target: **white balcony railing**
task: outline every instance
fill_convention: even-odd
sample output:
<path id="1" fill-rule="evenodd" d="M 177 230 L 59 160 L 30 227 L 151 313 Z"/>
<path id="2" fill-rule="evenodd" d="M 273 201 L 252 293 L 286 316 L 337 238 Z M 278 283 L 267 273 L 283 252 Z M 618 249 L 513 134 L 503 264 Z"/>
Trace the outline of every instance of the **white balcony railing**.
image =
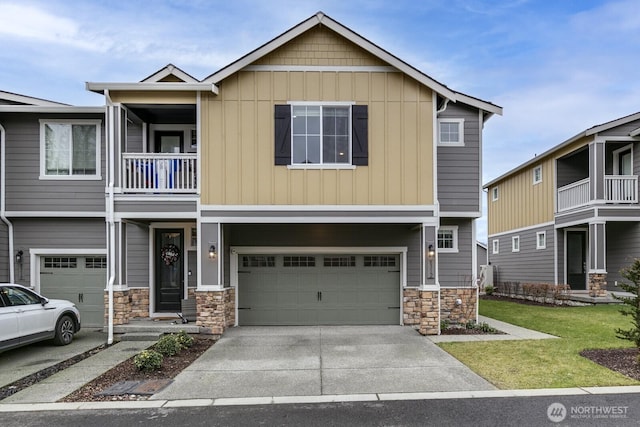
<path id="1" fill-rule="evenodd" d="M 604 177 L 605 189 L 604 202 L 609 203 L 630 204 L 638 203 L 638 176 L 634 176 L 608 175 Z M 585 205 L 589 203 L 591 199 L 590 194 L 590 179 L 587 178 L 559 188 L 557 192 L 557 204 L 558 212 Z"/>
<path id="2" fill-rule="evenodd" d="M 559 188 L 557 192 L 557 205 L 558 211 L 561 211 L 587 204 L 590 200 L 590 179 L 587 178 Z"/>
<path id="3" fill-rule="evenodd" d="M 168 194 L 181 193 L 195 193 L 197 189 L 197 156 L 193 154 L 145 153 L 124 153 L 122 157 L 122 183 L 123 191 L 127 193 L 164 193 Z"/>
<path id="4" fill-rule="evenodd" d="M 605 176 L 605 198 L 607 202 L 614 203 L 638 203 L 638 176 L 621 175 L 619 176 Z"/>

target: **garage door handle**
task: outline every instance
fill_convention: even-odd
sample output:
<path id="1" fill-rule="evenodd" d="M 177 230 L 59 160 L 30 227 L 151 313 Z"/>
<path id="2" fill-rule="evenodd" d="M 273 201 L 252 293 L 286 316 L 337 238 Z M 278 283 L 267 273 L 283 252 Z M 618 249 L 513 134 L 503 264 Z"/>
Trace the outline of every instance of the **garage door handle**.
<path id="1" fill-rule="evenodd" d="M 388 273 L 398 273 L 401 271 L 399 270 L 388 270 Z"/>
<path id="2" fill-rule="evenodd" d="M 51 275 L 54 273 L 52 272 L 40 272 L 41 275 Z"/>
<path id="3" fill-rule="evenodd" d="M 397 307 L 386 307 L 389 309 L 400 309 L 400 306 L 395 306 Z"/>
<path id="4" fill-rule="evenodd" d="M 318 291 L 317 294 L 317 299 L 318 301 L 322 301 L 322 292 Z"/>
<path id="5" fill-rule="evenodd" d="M 83 293 L 79 293 L 78 296 L 78 301 L 79 303 L 83 303 Z"/>
<path id="6" fill-rule="evenodd" d="M 249 310 L 252 308 L 248 307 L 239 307 L 238 310 Z"/>

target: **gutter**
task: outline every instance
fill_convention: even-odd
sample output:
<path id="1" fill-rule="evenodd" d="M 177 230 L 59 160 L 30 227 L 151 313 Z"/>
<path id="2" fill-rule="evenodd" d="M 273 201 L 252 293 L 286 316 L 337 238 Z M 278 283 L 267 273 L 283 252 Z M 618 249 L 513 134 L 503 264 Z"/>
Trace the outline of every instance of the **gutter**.
<path id="1" fill-rule="evenodd" d="M 6 133 L 4 128 L 0 123 L 0 167 L 1 171 L 0 182 L 0 220 L 6 224 L 8 229 L 8 245 L 9 283 L 15 283 L 15 267 L 13 262 L 14 244 L 14 234 L 13 225 L 6 216 L 6 142 L 5 137 Z"/>

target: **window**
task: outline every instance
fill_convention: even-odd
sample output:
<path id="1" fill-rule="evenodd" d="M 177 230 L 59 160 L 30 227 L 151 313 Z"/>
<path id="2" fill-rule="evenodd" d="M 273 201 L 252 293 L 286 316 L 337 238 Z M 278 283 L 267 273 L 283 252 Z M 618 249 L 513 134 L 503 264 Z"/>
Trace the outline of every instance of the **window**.
<path id="1" fill-rule="evenodd" d="M 464 119 L 438 119 L 439 137 L 439 144 L 444 145 L 464 145 Z"/>
<path id="2" fill-rule="evenodd" d="M 107 258 L 106 256 L 104 257 L 87 257 L 85 260 L 85 268 L 88 269 L 106 269 L 107 267 Z"/>
<path id="3" fill-rule="evenodd" d="M 542 166 L 538 166 L 533 169 L 533 183 L 534 185 L 542 182 Z"/>
<path id="4" fill-rule="evenodd" d="M 536 235 L 536 249 L 546 249 L 546 233 L 547 232 L 543 231 L 541 232 L 537 232 Z"/>
<path id="5" fill-rule="evenodd" d="M 493 187 L 492 190 L 492 201 L 497 201 L 499 198 L 499 192 L 498 187 Z"/>
<path id="6" fill-rule="evenodd" d="M 364 256 L 364 267 L 396 267 L 396 256 Z"/>
<path id="7" fill-rule="evenodd" d="M 45 121 L 40 121 L 41 157 L 41 179 L 95 179 L 100 177 L 100 121 L 92 120 L 78 120 L 73 122 L 57 121 L 59 122 Z"/>
<path id="8" fill-rule="evenodd" d="M 275 164 L 307 168 L 349 168 L 368 165 L 368 105 L 352 105 L 352 103 L 341 102 L 332 104 L 308 103 L 295 103 L 275 106 Z"/>
<path id="9" fill-rule="evenodd" d="M 242 256 L 242 267 L 275 267 L 275 256 L 261 256 L 255 255 L 257 256 Z"/>
<path id="10" fill-rule="evenodd" d="M 77 257 L 44 257 L 44 267 L 54 269 L 64 269 L 73 268 L 73 269 L 77 268 Z"/>
<path id="11" fill-rule="evenodd" d="M 283 267 L 315 267 L 315 256 L 283 256 Z"/>
<path id="12" fill-rule="evenodd" d="M 438 229 L 437 242 L 438 252 L 458 252 L 458 226 L 443 226 Z"/>
<path id="13" fill-rule="evenodd" d="M 2 289 L 3 294 L 10 306 L 16 306 L 37 304 L 41 304 L 42 300 L 35 294 L 25 289 L 14 287 L 9 286 Z"/>
<path id="14" fill-rule="evenodd" d="M 498 241 L 497 239 L 492 241 L 492 253 L 494 254 L 498 254 L 499 252 L 499 239 Z"/>
<path id="15" fill-rule="evenodd" d="M 520 237 L 518 236 L 513 236 L 512 239 L 512 252 L 519 252 L 520 250 Z"/>
<path id="16" fill-rule="evenodd" d="M 332 256 L 334 257 L 324 256 L 324 267 L 356 267 L 356 261 L 355 256 Z"/>

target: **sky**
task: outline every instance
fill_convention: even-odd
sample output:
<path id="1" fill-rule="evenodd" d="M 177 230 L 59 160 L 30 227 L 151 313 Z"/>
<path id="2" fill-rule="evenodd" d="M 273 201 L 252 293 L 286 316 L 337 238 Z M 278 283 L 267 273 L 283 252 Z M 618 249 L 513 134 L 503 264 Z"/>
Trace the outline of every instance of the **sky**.
<path id="1" fill-rule="evenodd" d="M 125 0 L 0 0 L 0 90 L 77 105 L 104 105 L 102 96 L 85 91 L 85 82 L 132 82 L 142 80 L 170 62 L 200 80 L 320 11 L 452 89 L 498 104 L 505 110 L 503 116 L 494 116 L 486 123 L 483 142 L 483 183 L 491 180 L 589 127 L 640 111 L 640 4 L 639 0 L 349 0 Z M 478 240 L 486 242 L 486 216 L 478 221 Z"/>

